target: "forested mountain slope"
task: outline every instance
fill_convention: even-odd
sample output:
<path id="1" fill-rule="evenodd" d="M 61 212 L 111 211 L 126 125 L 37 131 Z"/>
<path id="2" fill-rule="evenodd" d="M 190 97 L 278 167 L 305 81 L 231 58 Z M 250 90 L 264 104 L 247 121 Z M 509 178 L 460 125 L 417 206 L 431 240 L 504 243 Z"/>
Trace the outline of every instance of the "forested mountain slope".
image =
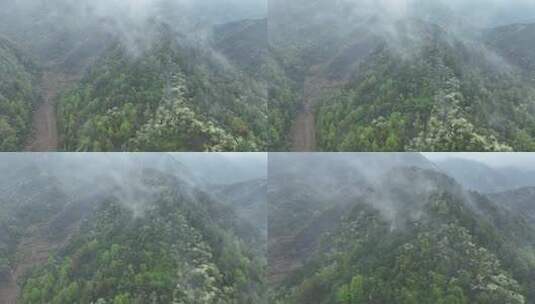
<path id="1" fill-rule="evenodd" d="M 22 149 L 32 130 L 32 112 L 39 100 L 38 80 L 40 72 L 39 69 L 32 59 L 26 54 L 22 48 L 5 37 L 0 32 L 0 151 L 18 151 Z"/>
<path id="2" fill-rule="evenodd" d="M 333 186 L 327 183 L 317 182 L 313 187 L 325 197 L 315 204 L 327 206 L 319 210 L 312 204 L 301 203 L 302 209 L 314 214 L 306 221 L 284 231 L 297 231 L 293 247 L 287 247 L 288 253 L 285 259 L 292 255 L 299 257 L 292 270 L 277 277 L 270 276 L 273 289 L 272 298 L 275 303 L 529 303 L 535 301 L 533 291 L 533 252 L 535 227 L 525 214 L 512 211 L 508 206 L 509 198 L 504 194 L 504 201 L 495 201 L 475 192 L 468 192 L 453 179 L 432 169 L 412 167 L 398 167 L 394 166 L 374 178 L 363 178 L 368 183 L 359 182 L 352 188 L 356 194 L 340 195 L 338 190 L 342 185 Z M 311 201 L 306 195 L 310 188 L 294 184 L 281 197 L 278 189 L 273 189 L 278 208 L 289 213 L 301 202 Z M 367 176 L 365 167 L 350 167 L 345 174 Z M 288 225 L 295 225 L 282 211 L 273 214 Z M 270 256 L 285 239 L 279 239 L 278 243 L 270 240 Z M 349 186 L 356 180 L 347 178 Z M 282 200 L 292 194 L 294 198 Z M 295 171 L 293 177 L 301 175 Z"/>
<path id="3" fill-rule="evenodd" d="M 320 139 L 326 148 L 346 150 L 356 149 L 397 151 L 402 150 L 435 151 L 480 151 L 531 150 L 533 118 L 532 107 L 534 95 L 530 85 L 518 74 L 488 51 L 478 42 L 462 41 L 438 26 L 419 22 L 408 21 L 399 25 L 403 32 L 399 33 L 402 46 L 400 50 L 387 44 L 377 50 L 360 66 L 355 78 L 344 89 L 322 104 L 318 114 L 318 127 Z M 342 121 L 335 130 L 330 125 Z M 416 41 L 410 35 L 416 35 Z"/>
<path id="4" fill-rule="evenodd" d="M 500 54 L 510 62 L 526 72 L 530 76 L 532 81 L 535 68 L 535 51 L 533 53 L 535 33 L 535 23 L 522 23 L 498 27 L 488 30 L 484 34 L 484 38 L 488 44 L 498 51 Z"/>
<path id="5" fill-rule="evenodd" d="M 300 112 L 313 113 L 313 120 L 306 123 L 315 125 L 315 150 L 332 151 L 525 151 L 533 150 L 533 106 L 535 98 L 530 60 L 533 56 L 529 23 L 482 30 L 485 25 L 476 23 L 482 19 L 470 20 L 458 11 L 448 10 L 448 5 L 441 6 L 439 1 L 413 5 L 399 11 L 378 10 L 377 6 L 396 6 L 388 1 L 375 4 L 369 1 L 342 1 L 337 2 L 315 1 L 302 9 L 298 3 L 274 2 L 270 32 L 270 44 L 277 58 L 285 58 L 280 61 L 284 75 L 293 81 L 291 101 L 286 101 L 276 92 L 270 96 L 270 106 L 276 109 L 293 109 L 287 115 L 280 117 L 300 125 Z M 286 126 L 286 141 L 296 141 L 295 136 Z M 284 143 L 277 143 L 275 148 L 284 148 Z M 302 104 L 301 108 L 293 106 L 295 102 Z"/>
<path id="6" fill-rule="evenodd" d="M 174 39 L 176 34 L 164 27 L 158 36 L 160 40 L 138 57 L 131 57 L 126 46 L 118 44 L 111 48 L 89 71 L 78 88 L 63 97 L 58 107 L 60 129 L 64 136 L 64 146 L 65 150 L 100 151 L 209 151 L 259 150 L 266 144 L 264 132 L 266 116 L 265 92 L 262 84 L 216 59 L 213 52 L 178 44 Z"/>
<path id="7" fill-rule="evenodd" d="M 72 155 L 59 167 L 41 161 L 48 160 L 53 164 L 63 156 L 47 156 L 39 162 L 19 156 L 10 156 L 10 176 L 3 175 L 1 180 L 2 192 L 0 225 L 8 227 L 7 236 L 2 235 L 2 278 L 0 282 L 0 292 L 2 296 L 8 295 L 22 303 L 200 303 L 264 303 L 265 240 L 253 224 L 240 218 L 236 213 L 238 206 L 229 199 L 222 200 L 196 185 L 182 165 L 169 156 L 158 154 L 127 157 L 111 156 L 89 157 L 95 165 L 91 168 L 83 164 L 84 158 Z M 66 170 L 74 168 L 96 178 L 85 178 Z M 31 165 L 22 167 L 22 160 Z M 19 295 L 17 284 L 22 288 Z"/>
<path id="8" fill-rule="evenodd" d="M 217 50 L 221 51 L 229 61 L 236 63 L 239 67 L 257 77 L 263 79 L 262 68 L 268 58 L 268 18 L 263 19 L 251 19 L 232 22 L 214 27 L 214 44 Z"/>
<path id="9" fill-rule="evenodd" d="M 235 209 L 238 216 L 248 222 L 267 238 L 267 230 L 268 224 L 266 216 L 267 214 L 267 187 L 268 181 L 265 179 L 258 179 L 249 181 L 241 182 L 228 185 L 213 185 L 216 195 L 220 200 L 225 201 Z"/>
<path id="10" fill-rule="evenodd" d="M 259 75 L 265 44 L 256 42 L 266 41 L 266 19 L 262 19 L 262 6 L 257 2 L 234 1 L 193 3 L 162 0 L 133 3 L 126 1 L 83 1 L 76 4 L 61 0 L 45 1 L 38 0 L 2 4 L 3 11 L 1 17 L 2 34 L 17 42 L 24 51 L 33 55 L 50 76 L 49 80 L 69 80 L 69 85 L 51 84 L 60 94 L 51 94 L 50 106 L 56 109 L 49 124 L 58 124 L 59 150 L 80 151 L 249 151 L 265 150 L 267 139 L 267 101 L 265 84 Z M 21 133 L 27 132 L 17 126 L 14 130 Z"/>
<path id="11" fill-rule="evenodd" d="M 369 192 L 375 179 L 393 166 L 405 164 L 428 168 L 433 165 L 419 154 L 380 155 L 364 154 L 360 158 L 352 154 L 327 154 L 323 155 L 282 153 L 270 155 L 268 169 L 268 237 L 269 280 L 273 283 L 279 283 L 300 268 L 304 262 L 308 259 L 318 245 L 319 235 L 336 225 L 336 220 L 353 200 Z"/>
<path id="12" fill-rule="evenodd" d="M 488 195 L 491 199 L 501 204 L 516 214 L 522 215 L 526 217 L 531 223 L 535 223 L 535 187 L 525 187 L 501 192 L 495 192 Z"/>

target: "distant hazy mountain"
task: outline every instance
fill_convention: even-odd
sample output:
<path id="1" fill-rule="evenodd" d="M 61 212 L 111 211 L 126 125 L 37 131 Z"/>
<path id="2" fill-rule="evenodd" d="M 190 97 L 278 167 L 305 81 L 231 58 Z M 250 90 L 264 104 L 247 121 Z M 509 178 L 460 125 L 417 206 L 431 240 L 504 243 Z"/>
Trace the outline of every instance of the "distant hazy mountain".
<path id="1" fill-rule="evenodd" d="M 513 212 L 519 215 L 524 216 L 532 223 L 535 223 L 535 187 L 527 187 L 506 191 L 489 194 L 489 197 L 493 200 L 501 204 Z"/>
<path id="2" fill-rule="evenodd" d="M 451 176 L 464 186 L 469 189 L 485 193 L 490 193 L 506 191 L 528 186 L 535 186 L 535 171 L 525 170 L 512 167 L 497 168 L 493 168 L 479 162 L 471 160 L 453 158 L 436 162 L 436 164 L 442 171 Z"/>
<path id="3" fill-rule="evenodd" d="M 494 28 L 485 32 L 485 39 L 489 45 L 499 52 L 508 61 L 532 76 L 535 74 L 535 53 L 533 50 L 535 46 L 534 44 L 535 34 L 535 22 L 531 22 L 521 23 L 517 23 Z"/>

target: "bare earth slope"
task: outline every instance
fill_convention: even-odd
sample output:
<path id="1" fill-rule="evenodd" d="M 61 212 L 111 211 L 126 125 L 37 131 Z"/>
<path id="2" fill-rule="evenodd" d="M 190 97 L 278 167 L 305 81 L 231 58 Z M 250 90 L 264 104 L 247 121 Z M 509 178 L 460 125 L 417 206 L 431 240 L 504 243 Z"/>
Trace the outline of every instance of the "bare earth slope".
<path id="1" fill-rule="evenodd" d="M 26 147 L 26 151 L 35 152 L 43 152 L 58 151 L 59 139 L 57 128 L 56 112 L 55 107 L 56 101 L 60 92 L 68 86 L 72 80 L 70 76 L 59 72 L 47 72 L 43 74 L 41 81 L 41 86 L 43 101 L 34 113 L 33 120 L 34 132 Z"/>

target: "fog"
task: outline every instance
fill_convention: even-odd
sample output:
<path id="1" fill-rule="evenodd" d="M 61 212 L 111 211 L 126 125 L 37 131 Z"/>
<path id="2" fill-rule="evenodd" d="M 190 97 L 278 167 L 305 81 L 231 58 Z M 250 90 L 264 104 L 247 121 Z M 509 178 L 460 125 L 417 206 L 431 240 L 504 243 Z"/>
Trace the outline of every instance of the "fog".
<path id="1" fill-rule="evenodd" d="M 531 20 L 535 20 L 535 2 L 528 0 L 417 0 L 343 0 L 337 1 L 345 5 L 353 5 L 357 14 L 361 15 L 372 14 L 387 16 L 394 18 L 399 18 L 414 17 L 427 18 L 436 21 L 454 22 L 454 20 L 444 20 L 443 18 L 450 16 L 461 18 L 468 24 L 478 27 L 488 27 L 518 22 L 525 22 Z"/>
<path id="2" fill-rule="evenodd" d="M 171 153 L 176 159 L 190 169 L 191 172 L 199 178 L 210 184 L 227 184 L 243 182 L 247 180 L 266 179 L 267 175 L 267 163 L 268 153 L 257 153 Z"/>
<path id="3" fill-rule="evenodd" d="M 463 0 L 448 0 L 450 1 L 441 0 L 440 3 L 457 15 L 461 16 L 474 25 L 481 27 L 487 27 L 496 26 L 513 23 L 518 23 L 531 21 L 535 21 L 535 2 L 528 0 L 471 0 L 467 1 Z"/>
<path id="4" fill-rule="evenodd" d="M 0 5 L 13 9 L 12 13 L 24 14 L 27 16 L 38 15 L 42 13 L 52 17 L 63 18 L 82 17 L 79 21 L 96 20 L 103 18 L 128 19 L 140 22 L 144 21 L 148 18 L 156 18 L 160 17 L 171 23 L 182 21 L 165 18 L 172 17 L 184 20 L 199 20 L 212 24 L 247 18 L 261 18 L 266 15 L 266 2 L 261 0 L 83 0 L 79 1 L 59 0 L 18 0 L 16 1 L 3 1 Z M 58 13 L 69 13 L 69 16 L 59 16 Z"/>
<path id="5" fill-rule="evenodd" d="M 162 189 L 166 187 L 195 202 L 196 192 L 200 190 L 210 195 L 214 193 L 212 186 L 213 182 L 229 183 L 266 178 L 266 159 L 260 154 L 250 155 L 246 153 L 229 155 L 213 153 L 47 153 L 22 154 L 18 153 L 4 153 L 0 157 L 0 188 L 9 188 L 26 183 L 30 183 L 37 176 L 49 178 L 49 186 L 59 187 L 66 194 L 78 201 L 99 201 L 95 198 L 110 196 L 115 198 L 133 211 L 135 215 L 141 215 L 161 194 Z M 225 170 L 226 178 L 222 176 L 221 170 Z M 202 164 L 209 164 L 214 167 L 207 167 Z"/>
<path id="6" fill-rule="evenodd" d="M 468 1 L 456 0 L 340 0 L 333 1 L 319 0 L 312 1 L 298 0 L 289 1 L 272 0 L 269 6 L 269 31 L 270 43 L 276 47 L 293 49 L 297 46 L 313 45 L 310 49 L 306 49 L 307 62 L 311 65 L 326 63 L 334 56 L 347 53 L 355 64 L 363 61 L 366 56 L 385 43 L 391 51 L 397 53 L 399 59 L 417 59 L 423 46 L 429 45 L 433 41 L 431 37 L 438 37 L 438 42 L 448 44 L 456 50 L 460 44 L 466 47 L 470 59 L 490 69 L 503 73 L 515 72 L 517 69 L 488 47 L 482 38 L 486 30 L 501 25 L 535 20 L 535 2 L 524 0 L 472 0 Z M 333 46 L 323 49 L 326 44 Z"/>
<path id="7" fill-rule="evenodd" d="M 436 171 L 435 166 L 419 153 L 329 153 L 303 154 L 280 153 L 270 154 L 268 164 L 268 194 L 270 206 L 275 211 L 272 217 L 292 217 L 295 209 L 303 209 L 304 215 L 299 221 L 308 221 L 328 210 L 342 209 L 347 211 L 357 203 L 366 203 L 381 211 L 385 218 L 392 222 L 392 229 L 396 229 L 408 218 L 418 218 L 422 212 L 422 206 L 426 197 L 441 183 L 450 184 L 448 178 L 439 173 L 435 176 L 428 173 Z"/>
<path id="8" fill-rule="evenodd" d="M 423 153 L 424 156 L 430 160 L 435 162 L 450 159 L 461 159 L 475 161 L 482 163 L 490 167 L 497 168 L 516 168 L 522 170 L 535 170 L 535 153 Z"/>
<path id="9" fill-rule="evenodd" d="M 476 191 L 482 194 L 501 192 L 526 187 L 535 187 L 535 171 L 528 171 L 535 168 L 535 153 L 518 154 L 514 153 L 346 153 L 288 154 L 282 153 L 269 155 L 268 170 L 269 203 L 272 210 L 270 215 L 275 221 L 281 218 L 291 221 L 296 212 L 300 212 L 302 222 L 322 220 L 321 216 L 326 212 L 347 212 L 355 205 L 361 203 L 369 204 L 380 211 L 384 217 L 390 221 L 392 230 L 402 228 L 405 223 L 418 220 L 425 215 L 425 204 L 430 203 L 430 195 L 440 194 L 446 192 L 476 212 L 484 212 L 474 201 L 470 191 Z"/>
<path id="10" fill-rule="evenodd" d="M 38 57 L 50 60 L 52 55 L 49 49 L 68 48 L 61 51 L 60 57 L 83 42 L 93 40 L 102 41 L 106 39 L 100 36 L 104 33 L 121 40 L 132 55 L 138 55 L 153 45 L 161 25 L 167 25 L 177 36 L 177 41 L 183 44 L 206 45 L 212 29 L 215 25 L 250 18 L 264 18 L 267 13 L 266 2 L 262 0 L 99 0 L 72 1 L 68 0 L 18 0 L 16 1 L 1 1 L 0 6 L 0 35 L 9 37 L 27 47 Z"/>

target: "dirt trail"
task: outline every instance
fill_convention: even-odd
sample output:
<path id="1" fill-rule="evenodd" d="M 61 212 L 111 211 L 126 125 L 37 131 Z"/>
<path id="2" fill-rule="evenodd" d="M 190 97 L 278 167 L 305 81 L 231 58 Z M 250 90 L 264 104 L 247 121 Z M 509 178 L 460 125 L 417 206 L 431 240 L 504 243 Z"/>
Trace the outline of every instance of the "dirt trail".
<path id="1" fill-rule="evenodd" d="M 14 304 L 18 303 L 16 301 L 19 293 L 19 289 L 16 283 L 16 279 L 12 271 L 11 276 L 9 282 L 0 287 L 0 304 Z"/>
<path id="2" fill-rule="evenodd" d="M 323 92 L 330 89 L 336 88 L 346 83 L 345 80 L 340 80 L 336 81 L 325 78 L 322 74 L 321 66 L 314 66 L 309 69 L 309 74 L 305 79 L 303 87 L 303 100 L 300 112 L 298 114 L 291 129 L 291 152 L 313 152 L 317 151 L 316 138 L 315 113 L 314 107 Z"/>
<path id="3" fill-rule="evenodd" d="M 294 152 L 314 152 L 316 149 L 315 116 L 313 104 L 313 97 L 315 97 L 314 91 L 316 90 L 313 88 L 315 78 L 307 78 L 304 83 L 303 96 L 303 103 L 300 112 L 299 112 L 291 130 L 292 145 L 291 150 Z"/>
<path id="4" fill-rule="evenodd" d="M 59 140 L 57 128 L 56 112 L 55 107 L 56 101 L 61 90 L 65 89 L 72 81 L 73 78 L 59 72 L 45 72 L 42 77 L 41 82 L 41 88 L 43 101 L 33 115 L 33 125 L 34 131 L 26 147 L 26 151 L 35 152 L 45 152 L 56 151 L 58 150 Z"/>
<path id="5" fill-rule="evenodd" d="M 39 231 L 45 231 L 45 225 L 32 227 L 31 230 L 35 232 L 30 234 L 36 235 L 31 237 L 23 238 L 17 248 L 16 262 L 11 271 L 11 277 L 9 281 L 0 286 L 0 304 L 17 304 L 17 299 L 20 295 L 21 292 L 18 280 L 23 277 L 25 273 L 35 267 L 46 264 L 51 254 L 60 248 L 65 246 L 73 233 L 76 231 L 78 223 L 65 228 L 68 232 L 67 237 L 63 239 L 55 241 L 51 241 Z"/>
<path id="6" fill-rule="evenodd" d="M 43 239 L 37 238 L 23 240 L 18 246 L 19 250 L 17 256 L 19 260 L 15 266 L 11 271 L 11 277 L 8 283 L 1 287 L 0 288 L 0 299 L 2 304 L 17 304 L 17 299 L 20 293 L 20 288 L 17 281 L 30 269 L 35 266 L 41 265 L 47 262 L 50 252 L 55 248 L 54 245 Z"/>
<path id="7" fill-rule="evenodd" d="M 315 119 L 311 104 L 307 102 L 303 105 L 303 109 L 298 115 L 295 121 L 294 125 L 292 129 L 292 152 L 311 152 L 315 151 L 316 144 L 315 135 Z"/>
<path id="8" fill-rule="evenodd" d="M 276 285 L 278 284 L 302 266 L 301 262 L 297 256 L 288 250 L 288 248 L 292 248 L 295 241 L 294 236 L 281 236 L 270 240 L 270 244 L 268 247 L 268 259 L 269 263 L 268 276 L 268 280 L 269 284 Z"/>

